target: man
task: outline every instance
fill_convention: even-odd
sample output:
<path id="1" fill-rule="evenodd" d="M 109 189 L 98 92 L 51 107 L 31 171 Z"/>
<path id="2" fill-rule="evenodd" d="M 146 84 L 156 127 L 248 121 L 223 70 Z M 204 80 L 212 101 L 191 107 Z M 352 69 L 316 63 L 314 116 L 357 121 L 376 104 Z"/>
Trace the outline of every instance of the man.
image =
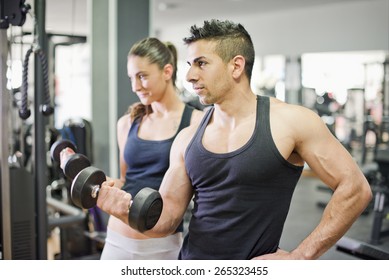
<path id="1" fill-rule="evenodd" d="M 213 105 L 207 112 L 198 127 L 189 126 L 178 135 L 171 149 L 170 166 L 162 182 L 160 190 L 164 203 L 162 215 L 156 226 L 145 234 L 153 237 L 164 236 L 172 233 L 181 221 L 188 204 L 193 197 L 194 205 L 192 218 L 179 257 L 183 259 L 317 259 L 339 240 L 366 207 L 372 197 L 370 186 L 362 173 L 350 155 L 330 132 L 317 114 L 304 107 L 284 103 L 274 98 L 256 96 L 251 90 L 250 81 L 255 54 L 251 38 L 242 25 L 227 21 L 205 21 L 203 27 L 191 26 L 191 37 L 183 39 L 188 46 L 188 63 L 190 67 L 186 77 L 204 105 Z M 289 252 L 279 249 L 279 242 L 294 190 L 303 169 L 304 163 L 308 164 L 321 180 L 333 190 L 333 195 L 324 211 L 320 223 L 295 250 Z M 99 207 L 126 222 L 131 197 L 112 187 L 110 182 L 103 184 L 97 202 Z"/>

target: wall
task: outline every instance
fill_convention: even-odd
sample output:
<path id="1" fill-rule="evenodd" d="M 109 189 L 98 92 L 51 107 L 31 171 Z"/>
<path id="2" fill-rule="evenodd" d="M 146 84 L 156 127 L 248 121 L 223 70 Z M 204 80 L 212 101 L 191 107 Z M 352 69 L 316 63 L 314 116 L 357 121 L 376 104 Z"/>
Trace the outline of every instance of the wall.
<path id="1" fill-rule="evenodd" d="M 353 2 L 330 4 L 319 6 L 263 14 L 259 12 L 245 17 L 231 17 L 230 19 L 242 23 L 252 36 L 256 50 L 258 56 L 273 54 L 295 55 L 310 52 L 377 50 L 389 50 L 389 0 L 373 0 L 366 2 Z M 183 59 L 185 51 L 182 41 L 183 37 L 187 36 L 189 27 L 194 24 L 201 24 L 202 19 L 195 22 L 184 22 L 169 27 L 159 32 L 158 36 L 163 40 L 170 40 L 179 47 L 180 58 Z M 215 14 L 215 18 L 224 18 L 224 16 Z"/>

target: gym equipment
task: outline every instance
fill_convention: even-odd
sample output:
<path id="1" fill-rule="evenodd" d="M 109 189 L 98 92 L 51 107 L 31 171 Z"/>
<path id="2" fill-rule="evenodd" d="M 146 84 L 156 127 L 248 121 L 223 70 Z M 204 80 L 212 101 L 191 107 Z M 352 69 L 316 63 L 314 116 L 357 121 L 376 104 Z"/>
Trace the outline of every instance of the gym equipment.
<path id="1" fill-rule="evenodd" d="M 376 183 L 373 187 L 374 195 L 375 196 L 374 203 L 374 216 L 371 234 L 370 241 L 371 244 L 376 245 L 381 243 L 381 239 L 389 236 L 389 229 L 384 227 L 384 221 L 388 221 L 389 211 L 389 205 L 388 201 L 389 191 L 389 148 L 385 149 L 378 149 L 375 159 L 378 165 L 379 171 L 379 176 Z"/>
<path id="2" fill-rule="evenodd" d="M 26 15 L 31 8 L 31 6 L 30 5 L 25 3 L 25 0 L 22 0 L 18 1 L 9 1 L 6 3 L 2 1 L 0 3 L 0 12 L 1 10 L 0 19 L 0 27 L 1 29 L 5 29 L 9 28 L 10 25 L 17 26 L 23 26 L 26 20 Z"/>
<path id="3" fill-rule="evenodd" d="M 52 119 L 46 117 L 53 112 L 48 89 L 51 71 L 53 53 L 48 51 L 48 47 L 58 44 L 50 39 L 45 30 L 46 0 L 29 1 L 34 3 L 34 11 L 29 13 L 30 5 L 24 0 L 0 0 L 0 87 L 1 91 L 0 108 L 1 123 L 0 128 L 0 190 L 0 229 L 0 259 L 47 259 L 48 249 L 48 233 L 51 228 L 51 221 L 66 213 L 58 211 L 52 220 L 48 219 L 48 203 L 46 197 L 52 176 L 47 165 L 47 151 L 52 142 L 48 143 L 47 130 L 51 129 L 50 124 Z M 28 51 L 24 60 L 23 79 L 23 88 L 13 88 L 11 74 L 6 70 L 11 69 L 12 53 L 15 44 L 21 44 L 20 50 L 24 50 L 23 40 L 14 40 L 19 37 L 30 36 L 34 39 L 33 48 Z M 20 35 L 16 35 L 14 31 L 7 32 L 8 27 L 15 26 L 21 26 L 25 23 L 27 13 L 31 16 L 34 26 L 29 33 L 20 29 Z M 35 60 L 33 66 L 34 83 L 29 87 L 27 83 L 28 63 L 32 55 Z M 68 245 L 63 243 L 64 230 L 61 230 L 61 253 Z M 86 242 L 76 244 L 73 237 L 71 241 L 79 250 Z M 24 121 L 32 112 L 34 121 Z M 53 223 L 60 224 L 65 221 L 61 217 Z M 27 87 L 30 93 L 28 98 L 32 98 L 33 102 L 27 101 Z M 33 133 L 31 134 L 29 129 L 33 124 Z M 15 109 L 20 109 L 19 113 L 21 118 L 16 118 L 19 114 Z M 81 235 L 85 229 L 79 227 Z M 74 230 L 69 230 L 69 234 L 74 234 Z M 34 107 L 29 110 L 29 104 Z M 85 217 L 85 223 L 90 221 Z M 21 96 L 14 95 L 20 92 Z M 8 89 L 11 84 L 12 90 Z M 46 57 L 45 53 L 51 55 Z"/>
<path id="4" fill-rule="evenodd" d="M 46 225 L 47 217 L 45 197 L 46 193 L 44 186 L 47 186 L 46 161 L 45 131 L 47 119 L 43 119 L 36 107 L 34 111 L 35 115 L 34 122 L 34 163 L 32 171 L 23 164 L 24 160 L 23 156 L 11 149 L 12 130 L 11 125 L 13 124 L 9 88 L 7 84 L 7 61 L 11 45 L 7 35 L 7 29 L 11 26 L 23 26 L 30 7 L 24 0 L 14 1 L 2 1 L 0 3 L 0 87 L 1 91 L 0 106 L 1 123 L 0 128 L 0 182 L 0 209 L 2 209 L 0 216 L 0 259 L 18 259 L 22 260 L 31 259 L 47 259 L 47 229 Z M 41 103 L 39 99 L 41 91 L 37 90 L 40 86 L 40 79 L 41 70 L 37 67 L 34 72 L 35 79 L 34 86 L 34 106 Z M 44 38 L 44 25 L 40 16 L 45 14 L 42 5 L 34 5 L 36 18 L 38 18 L 36 29 L 43 29 L 40 33 Z"/>
<path id="5" fill-rule="evenodd" d="M 36 53 L 40 61 L 42 67 L 42 71 L 44 79 L 45 101 L 40 107 L 40 112 L 45 116 L 49 116 L 54 112 L 54 108 L 50 104 L 50 93 L 49 82 L 48 65 L 46 57 L 42 49 L 38 46 L 32 46 L 27 52 L 23 64 L 22 94 L 21 106 L 19 110 L 19 114 L 20 118 L 24 120 L 28 119 L 32 112 L 28 108 L 28 92 L 27 94 L 28 86 L 28 74 L 29 58 L 32 53 Z"/>
<path id="6" fill-rule="evenodd" d="M 68 177 L 72 181 L 80 171 L 87 167 L 91 165 L 89 159 L 81 153 L 76 153 L 69 156 L 66 160 L 63 171 L 66 177 Z M 60 154 L 64 149 L 69 148 L 76 152 L 77 150 L 76 146 L 72 142 L 68 140 L 58 140 L 51 146 L 50 153 L 52 160 L 58 163 L 60 162 Z"/>
<path id="7" fill-rule="evenodd" d="M 67 148 L 71 148 L 72 150 L 76 152 L 77 148 L 76 147 L 71 141 L 65 140 L 60 140 L 58 141 L 57 141 L 52 145 L 50 149 L 50 153 L 52 160 L 57 161 L 55 162 L 60 162 L 60 155 L 61 151 Z"/>
<path id="8" fill-rule="evenodd" d="M 141 232 L 148 230 L 154 227 L 156 223 L 157 223 L 162 212 L 163 202 L 159 192 L 149 188 L 144 188 L 138 192 L 133 199 L 129 209 L 128 220 L 131 227 Z M 82 170 L 73 180 L 71 188 L 71 196 L 74 204 L 82 208 L 88 209 L 94 207 L 96 204 L 101 184 L 106 180 L 106 175 L 100 170 L 92 166 L 90 166 Z"/>
<path id="9" fill-rule="evenodd" d="M 367 260 L 389 260 L 389 253 L 379 248 L 367 243 L 360 241 L 355 240 L 347 237 L 342 237 L 336 244 L 336 249 L 340 251 L 348 254 L 353 255 L 359 258 Z"/>
<path id="10" fill-rule="evenodd" d="M 83 118 L 71 118 L 66 120 L 63 124 L 62 128 L 60 130 L 61 136 L 62 134 L 62 139 L 67 139 L 73 142 L 77 146 L 78 152 L 84 155 L 89 159 L 92 164 L 94 159 L 93 150 L 93 137 L 92 124 L 87 120 Z"/>
<path id="11" fill-rule="evenodd" d="M 81 208 L 88 209 L 93 208 L 96 204 L 100 186 L 106 179 L 106 175 L 100 170 L 91 166 L 89 161 L 84 155 L 75 153 L 66 160 L 64 167 L 64 174 L 72 180 L 71 191 L 70 191 L 72 200 L 75 205 Z M 143 188 L 133 199 L 130 208 L 128 220 L 131 227 L 141 232 L 151 229 L 157 222 L 161 214 L 163 204 L 162 199 L 159 193 L 153 189 L 149 188 Z M 75 145 L 70 140 L 58 140 L 51 146 L 50 153 L 53 161 L 60 162 L 60 154 L 64 149 L 69 148 L 76 151 Z"/>

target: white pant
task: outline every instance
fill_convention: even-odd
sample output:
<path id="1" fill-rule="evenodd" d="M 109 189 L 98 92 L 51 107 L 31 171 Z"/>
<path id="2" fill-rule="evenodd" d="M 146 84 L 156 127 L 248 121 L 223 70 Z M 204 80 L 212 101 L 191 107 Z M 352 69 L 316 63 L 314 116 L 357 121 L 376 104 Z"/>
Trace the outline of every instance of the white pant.
<path id="1" fill-rule="evenodd" d="M 101 260 L 177 260 L 182 243 L 182 233 L 178 233 L 162 238 L 138 239 L 134 239 L 126 237 L 108 228 L 104 247 L 101 256 Z"/>

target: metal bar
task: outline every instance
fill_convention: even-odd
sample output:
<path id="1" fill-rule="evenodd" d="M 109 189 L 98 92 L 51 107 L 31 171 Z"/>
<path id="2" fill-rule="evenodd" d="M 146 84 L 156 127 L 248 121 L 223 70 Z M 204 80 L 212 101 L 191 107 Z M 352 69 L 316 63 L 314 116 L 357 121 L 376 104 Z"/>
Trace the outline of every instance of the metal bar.
<path id="1" fill-rule="evenodd" d="M 48 184 L 47 171 L 47 157 L 46 157 L 48 149 L 46 146 L 46 126 L 48 122 L 46 117 L 40 112 L 40 105 L 45 103 L 44 92 L 44 85 L 43 72 L 39 58 L 37 54 L 35 54 L 35 78 L 34 101 L 34 167 L 36 198 L 36 210 L 37 232 L 37 259 L 47 259 L 47 219 L 46 188 Z M 36 26 L 39 37 L 38 38 L 38 43 L 43 52 L 47 54 L 47 41 L 45 29 L 46 0 L 35 0 L 34 4 L 35 10 L 35 15 L 37 23 Z"/>
<path id="2" fill-rule="evenodd" d="M 6 77 L 7 66 L 8 42 L 6 29 L 0 29 L 0 87 L 1 91 L 0 104 L 0 114 L 1 118 L 0 129 L 0 143 L 1 147 L 0 152 L 0 169 L 1 185 L 0 187 L 1 191 L 0 195 L 1 199 L 1 206 L 2 224 L 0 224 L 0 230 L 3 232 L 1 241 L 3 250 L 3 257 L 0 253 L 0 259 L 5 259 L 9 260 L 12 259 L 11 232 L 11 211 L 10 188 L 10 176 L 8 163 L 9 151 L 9 93 L 6 87 L 7 82 Z"/>
<path id="3" fill-rule="evenodd" d="M 383 116 L 389 116 L 389 54 L 383 64 L 384 70 L 383 89 Z"/>
<path id="4" fill-rule="evenodd" d="M 336 249 L 345 253 L 356 256 L 356 257 L 367 260 L 389 260 L 389 252 L 382 249 L 374 246 L 370 244 L 360 241 L 344 236 L 336 244 Z"/>
<path id="5" fill-rule="evenodd" d="M 64 227 L 78 223 L 84 221 L 86 218 L 86 214 L 80 209 L 72 206 L 59 200 L 48 197 L 47 200 L 47 205 L 60 212 L 66 215 L 58 218 L 49 218 L 49 226 L 51 229 L 57 227 Z"/>

